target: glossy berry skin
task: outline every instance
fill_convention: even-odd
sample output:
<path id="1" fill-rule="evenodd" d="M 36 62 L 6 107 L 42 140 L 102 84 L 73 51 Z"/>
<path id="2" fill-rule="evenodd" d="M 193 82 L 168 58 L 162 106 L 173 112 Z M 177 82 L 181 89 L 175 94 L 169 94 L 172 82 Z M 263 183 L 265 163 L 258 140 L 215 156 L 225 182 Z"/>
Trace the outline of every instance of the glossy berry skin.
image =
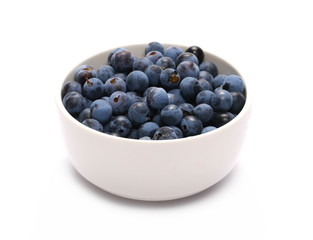
<path id="1" fill-rule="evenodd" d="M 153 137 L 153 140 L 164 140 L 177 139 L 177 136 L 175 130 L 173 128 L 166 126 L 159 128 L 155 133 Z"/>
<path id="2" fill-rule="evenodd" d="M 155 42 L 151 42 L 146 46 L 145 50 L 145 54 L 146 54 L 151 51 L 158 51 L 163 54 L 164 54 L 164 48 L 162 44 L 158 42 L 157 42 L 153 41 Z"/>
<path id="3" fill-rule="evenodd" d="M 159 59 L 163 57 L 163 54 L 161 52 L 157 51 L 151 51 L 147 53 L 146 56 L 153 64 L 157 64 L 156 63 Z"/>
<path id="4" fill-rule="evenodd" d="M 179 105 L 179 107 L 182 111 L 183 112 L 183 116 L 194 115 L 194 106 L 192 104 L 188 103 L 183 103 Z"/>
<path id="5" fill-rule="evenodd" d="M 86 81 L 83 86 L 83 93 L 87 98 L 91 100 L 95 100 L 102 97 L 103 95 L 104 89 L 104 85 L 102 81 L 100 79 L 96 78 L 91 78 Z"/>
<path id="6" fill-rule="evenodd" d="M 102 124 L 98 121 L 94 119 L 90 118 L 87 119 L 82 122 L 82 124 L 97 131 L 102 132 L 103 132 L 103 128 Z"/>
<path id="7" fill-rule="evenodd" d="M 113 78 L 109 78 L 105 83 L 103 88 L 104 90 L 104 95 L 106 96 L 110 96 L 113 92 L 118 91 L 126 92 L 127 89 L 125 81 L 121 78 L 117 77 L 111 77 Z"/>
<path id="8" fill-rule="evenodd" d="M 134 126 L 139 126 L 144 123 L 150 120 L 150 110 L 148 106 L 145 102 L 134 102 L 129 108 L 128 113 L 128 117 Z"/>
<path id="9" fill-rule="evenodd" d="M 131 122 L 126 116 L 120 115 L 118 116 L 117 116 L 111 121 L 110 122 L 110 132 L 112 133 L 116 133 L 120 136 L 123 137 L 127 137 L 129 134 L 132 128 L 132 126 Z"/>
<path id="10" fill-rule="evenodd" d="M 112 50 L 108 57 L 107 62 L 108 65 L 111 65 L 111 59 L 114 53 L 122 51 L 128 51 L 126 49 L 122 48 L 117 48 L 113 50 Z"/>
<path id="11" fill-rule="evenodd" d="M 203 126 L 207 126 L 210 123 L 214 116 L 214 112 L 213 108 L 209 105 L 205 103 L 202 103 L 198 105 L 194 108 L 194 115 L 202 122 Z"/>
<path id="12" fill-rule="evenodd" d="M 212 121 L 212 125 L 213 125 L 218 128 L 222 126 L 231 121 L 235 117 L 232 113 L 228 112 L 216 112 L 214 115 L 214 117 Z"/>
<path id="13" fill-rule="evenodd" d="M 107 100 L 99 99 L 97 100 L 95 100 L 91 105 L 90 109 L 92 118 L 97 120 L 101 123 L 103 124 L 107 123 L 110 119 L 112 115 L 113 111 L 111 106 L 109 102 Z"/>
<path id="14" fill-rule="evenodd" d="M 132 71 L 133 64 L 134 60 L 134 58 L 132 55 L 132 53 L 126 50 L 122 50 L 113 54 L 111 58 L 111 64 L 117 73 L 118 72 L 127 74 Z"/>
<path id="15" fill-rule="evenodd" d="M 206 79 L 200 78 L 199 81 L 199 85 L 200 91 L 207 90 L 213 91 L 213 87 L 212 86 Z"/>
<path id="16" fill-rule="evenodd" d="M 212 86 L 213 82 L 213 78 L 214 79 L 212 75 L 213 74 L 208 73 L 210 72 L 204 71 L 200 71 L 199 74 L 198 78 L 201 79 L 206 79 Z"/>
<path id="17" fill-rule="evenodd" d="M 74 75 L 74 80 L 82 85 L 88 80 L 88 79 L 97 77 L 96 71 L 91 66 L 87 65 L 82 65 L 75 70 Z"/>
<path id="18" fill-rule="evenodd" d="M 167 57 L 161 57 L 161 58 L 157 60 L 155 64 L 159 66 L 163 69 L 169 68 L 173 68 L 173 69 L 176 67 L 175 63 L 171 58 Z"/>
<path id="19" fill-rule="evenodd" d="M 160 80 L 159 80 L 161 87 L 168 90 L 170 89 L 174 89 L 178 87 L 180 83 L 181 78 L 179 74 L 176 70 L 171 68 L 166 68 L 168 69 L 163 70 L 160 75 Z"/>
<path id="20" fill-rule="evenodd" d="M 197 135 L 201 133 L 203 128 L 202 122 L 196 117 L 192 115 L 188 115 L 183 118 L 180 124 L 180 128 L 185 138 L 186 137 Z"/>
<path id="21" fill-rule="evenodd" d="M 194 101 L 197 95 L 201 90 L 200 88 L 198 79 L 193 77 L 185 77 L 181 82 L 179 88 L 182 96 L 188 101 Z"/>
<path id="22" fill-rule="evenodd" d="M 231 108 L 233 101 L 231 93 L 225 90 L 221 89 L 220 90 L 216 90 L 214 93 L 214 95 L 211 101 L 211 105 L 215 111 L 220 112 L 226 112 Z"/>
<path id="23" fill-rule="evenodd" d="M 117 91 L 112 93 L 109 99 L 109 101 L 112 107 L 113 113 L 115 115 L 119 115 L 127 113 L 128 110 L 131 104 L 129 95 L 126 93 L 121 91 Z"/>
<path id="24" fill-rule="evenodd" d="M 182 53 L 183 53 L 183 51 L 180 47 L 170 46 L 172 47 L 168 47 L 164 52 L 164 56 L 166 57 L 170 57 L 175 62 L 178 56 Z"/>
<path id="25" fill-rule="evenodd" d="M 148 66 L 153 64 L 153 63 L 149 58 L 145 57 L 139 57 L 134 60 L 133 66 L 133 70 L 137 70 L 141 71 L 145 72 L 144 71 Z"/>
<path id="26" fill-rule="evenodd" d="M 213 131 L 213 130 L 218 129 L 216 127 L 212 126 L 208 126 L 204 128 L 203 129 L 201 133 L 202 134 Z"/>
<path id="27" fill-rule="evenodd" d="M 193 53 L 197 58 L 200 64 L 203 61 L 204 57 L 204 53 L 202 49 L 200 47 L 196 46 L 192 46 L 190 47 L 185 51 L 188 52 Z"/>
<path id="28" fill-rule="evenodd" d="M 200 71 L 206 71 L 212 74 L 213 77 L 216 77 L 218 74 L 218 70 L 216 65 L 215 64 L 215 63 L 209 61 L 205 61 L 203 62 L 199 65 Z"/>
<path id="29" fill-rule="evenodd" d="M 237 92 L 244 93 L 245 87 L 242 79 L 237 75 L 229 75 L 224 78 L 223 89 L 224 89 L 230 92 Z"/>
<path id="30" fill-rule="evenodd" d="M 224 79 L 225 81 L 226 75 L 224 74 L 220 74 L 216 76 L 213 80 L 213 88 L 215 89 L 221 87 L 224 83 Z"/>
<path id="31" fill-rule="evenodd" d="M 157 123 L 149 121 L 150 122 L 146 122 L 141 125 L 140 126 L 138 130 L 138 138 L 143 138 L 141 137 L 147 136 L 151 138 L 152 138 L 157 129 L 159 129 L 159 125 Z"/>
<path id="32" fill-rule="evenodd" d="M 176 62 L 176 66 L 178 66 L 181 62 L 185 61 L 189 61 L 193 62 L 197 65 L 199 65 L 199 63 L 198 58 L 192 53 L 188 52 L 184 52 L 180 54 L 177 58 L 175 64 Z"/>
<path id="33" fill-rule="evenodd" d="M 144 72 L 137 70 L 135 70 L 128 74 L 128 75 L 126 79 L 126 84 L 128 91 L 132 91 L 140 93 L 143 93 L 149 86 L 149 80 L 147 76 Z"/>
<path id="34" fill-rule="evenodd" d="M 90 108 L 86 108 L 80 112 L 77 120 L 80 122 L 82 122 L 87 119 L 90 118 L 91 118 Z"/>
<path id="35" fill-rule="evenodd" d="M 162 71 L 162 68 L 160 66 L 153 64 L 154 65 L 149 65 L 144 71 L 147 76 L 149 80 L 149 86 L 157 86 L 159 85 L 160 75 Z"/>
<path id="36" fill-rule="evenodd" d="M 181 77 L 183 79 L 187 77 L 191 77 L 198 78 L 200 70 L 199 69 L 198 65 L 191 61 L 182 61 L 177 67 L 177 71 Z"/>
<path id="37" fill-rule="evenodd" d="M 114 75 L 115 75 L 115 70 L 109 65 L 102 65 L 104 66 L 100 66 L 96 73 L 97 74 L 97 78 L 98 78 L 104 83 L 110 78 Z"/>
<path id="38" fill-rule="evenodd" d="M 232 98 L 233 98 L 233 102 L 231 108 L 230 107 L 229 111 L 234 114 L 238 114 L 241 111 L 245 104 L 245 97 L 242 93 L 238 92 L 231 92 Z"/>
<path id="39" fill-rule="evenodd" d="M 157 110 L 161 109 L 167 105 L 169 101 L 167 93 L 163 88 L 154 88 L 147 94 L 146 99 L 147 103 L 150 108 Z"/>
<path id="40" fill-rule="evenodd" d="M 197 105 L 203 103 L 209 104 L 210 106 L 213 97 L 214 95 L 214 93 L 212 91 L 208 90 L 204 90 L 200 92 L 196 97 L 196 103 Z"/>
<path id="41" fill-rule="evenodd" d="M 181 109 L 176 105 L 172 104 L 170 104 L 166 106 L 161 110 L 160 115 L 161 121 L 163 125 L 168 125 L 168 126 L 172 125 L 174 126 L 179 125 L 183 117 L 183 113 Z"/>
<path id="42" fill-rule="evenodd" d="M 81 93 L 75 92 L 68 92 L 64 97 L 62 101 L 65 108 L 70 114 L 74 116 L 79 114 L 85 107 L 85 102 L 84 98 Z"/>
<path id="43" fill-rule="evenodd" d="M 67 83 L 63 86 L 61 93 L 61 95 L 62 99 L 63 99 L 65 95 L 69 92 L 77 92 L 81 94 L 82 94 L 82 88 L 81 84 L 75 81 L 71 81 Z"/>

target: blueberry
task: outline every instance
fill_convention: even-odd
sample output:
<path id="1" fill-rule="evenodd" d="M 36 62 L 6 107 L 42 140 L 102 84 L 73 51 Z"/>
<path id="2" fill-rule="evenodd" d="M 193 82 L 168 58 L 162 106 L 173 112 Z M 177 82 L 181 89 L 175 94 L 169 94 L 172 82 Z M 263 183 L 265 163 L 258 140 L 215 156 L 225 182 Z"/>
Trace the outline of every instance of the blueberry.
<path id="1" fill-rule="evenodd" d="M 160 127 L 162 125 L 161 120 L 160 114 L 154 114 L 152 118 L 152 121 L 159 125 Z"/>
<path id="2" fill-rule="evenodd" d="M 157 64 L 156 63 L 159 59 L 163 57 L 163 54 L 161 52 L 157 51 L 151 51 L 147 53 L 146 56 L 153 64 Z"/>
<path id="3" fill-rule="evenodd" d="M 118 77 L 124 80 L 125 81 L 126 81 L 127 75 L 123 73 L 117 73 L 112 76 L 113 77 Z"/>
<path id="4" fill-rule="evenodd" d="M 177 67 L 177 71 L 181 77 L 183 79 L 187 77 L 191 77 L 198 78 L 200 70 L 199 69 L 198 64 L 197 66 L 194 62 L 188 61 L 182 61 Z"/>
<path id="5" fill-rule="evenodd" d="M 217 128 L 222 126 L 229 122 L 233 119 L 234 119 L 234 115 L 232 113 L 228 112 L 218 112 L 214 114 L 214 117 L 212 123 L 216 128 L 217 126 Z"/>
<path id="6" fill-rule="evenodd" d="M 86 65 L 82 65 L 75 70 L 74 75 L 74 80 L 82 85 L 86 82 L 86 80 L 90 79 L 91 78 L 95 78 L 97 74 L 96 75 L 96 71 L 93 68 L 93 67 Z"/>
<path id="7" fill-rule="evenodd" d="M 172 46 L 170 47 L 169 47 L 165 50 L 164 55 L 166 57 L 170 57 L 170 58 L 174 60 L 172 61 L 176 61 L 177 57 L 182 53 L 183 53 L 183 50 L 179 47 Z"/>
<path id="8" fill-rule="evenodd" d="M 132 128 L 130 131 L 129 135 L 128 136 L 129 139 L 138 139 L 138 129 Z"/>
<path id="9" fill-rule="evenodd" d="M 245 101 L 245 97 L 242 93 L 238 92 L 231 92 L 232 98 L 233 98 L 233 102 L 231 107 L 229 111 L 234 114 L 238 114 L 242 109 L 244 107 Z"/>
<path id="10" fill-rule="evenodd" d="M 115 115 L 120 115 L 126 113 L 127 113 L 128 110 L 131 104 L 129 95 L 126 93 L 121 91 L 117 91 L 112 93 L 109 99 L 109 101 L 112 107 L 113 113 Z"/>
<path id="11" fill-rule="evenodd" d="M 95 100 L 102 97 L 104 92 L 104 85 L 102 81 L 100 79 L 96 78 L 90 78 L 84 83 L 83 88 L 83 93 L 87 98 L 91 100 Z"/>
<path id="12" fill-rule="evenodd" d="M 200 65 L 199 64 L 198 58 L 192 53 L 188 52 L 184 52 L 180 54 L 177 58 L 175 62 L 177 67 L 181 62 L 186 61 L 190 61 L 196 64 L 196 65 Z"/>
<path id="13" fill-rule="evenodd" d="M 213 108 L 209 105 L 205 103 L 202 103 L 198 105 L 194 108 L 194 115 L 201 121 L 204 126 L 206 126 L 210 123 L 213 118 L 214 114 L 214 112 Z"/>
<path id="14" fill-rule="evenodd" d="M 213 83 L 213 88 L 215 89 L 221 87 L 224 83 L 224 81 L 227 75 L 223 74 L 221 74 L 217 75 L 215 78 L 214 76 Z"/>
<path id="15" fill-rule="evenodd" d="M 105 83 L 103 89 L 104 89 L 104 93 L 106 96 L 110 96 L 113 92 L 118 91 L 126 92 L 127 89 L 126 84 L 124 80 L 118 77 L 111 77 L 113 78 L 109 78 Z"/>
<path id="16" fill-rule="evenodd" d="M 134 91 L 140 93 L 142 93 L 148 88 L 149 84 L 149 80 L 147 76 L 144 72 L 137 70 L 135 70 L 128 74 L 127 78 L 126 79 L 126 83 L 128 91 Z"/>
<path id="17" fill-rule="evenodd" d="M 130 105 L 136 102 L 139 102 L 143 101 L 141 95 L 139 93 L 133 92 L 126 92 L 126 93 L 129 97 L 129 99 Z"/>
<path id="18" fill-rule="evenodd" d="M 202 70 L 202 71 L 199 72 L 199 74 L 198 78 L 201 79 L 205 79 L 211 84 L 213 84 L 213 79 L 214 79 L 211 73 Z"/>
<path id="19" fill-rule="evenodd" d="M 223 85 L 223 89 L 228 90 L 230 92 L 237 92 L 244 93 L 245 87 L 243 81 L 240 76 L 236 75 L 229 75 L 225 77 Z"/>
<path id="20" fill-rule="evenodd" d="M 148 136 L 144 136 L 140 138 L 138 139 L 140 140 L 150 140 L 152 139 Z"/>
<path id="21" fill-rule="evenodd" d="M 147 122 L 146 122 L 141 125 L 140 126 L 138 129 L 138 138 L 143 138 L 141 137 L 147 136 L 151 138 L 152 138 L 156 130 L 159 129 L 159 125 L 157 123 L 153 122 L 149 122 L 151 121 Z"/>
<path id="22" fill-rule="evenodd" d="M 202 134 L 212 131 L 218 128 L 215 127 L 213 126 L 208 126 L 204 128 L 203 129 L 201 133 Z"/>
<path id="23" fill-rule="evenodd" d="M 163 70 L 160 75 L 160 83 L 161 87 L 165 88 L 166 89 L 173 89 L 178 87 L 181 79 L 179 74 L 176 70 L 171 68 L 166 68 L 168 69 Z"/>
<path id="24" fill-rule="evenodd" d="M 107 60 L 107 64 L 110 65 L 111 65 L 111 59 L 114 53 L 126 50 L 127 49 L 121 48 L 117 48 L 113 50 L 112 50 L 109 55 Z"/>
<path id="25" fill-rule="evenodd" d="M 188 115 L 183 118 L 180 125 L 180 128 L 184 136 L 185 137 L 192 136 L 200 134 L 203 128 L 202 122 L 196 117 L 192 115 Z"/>
<path id="26" fill-rule="evenodd" d="M 130 72 L 131 72 L 133 66 L 134 58 L 130 52 L 126 50 L 122 50 L 117 52 L 112 55 L 111 62 L 112 67 L 116 70 L 115 71 L 127 74 Z"/>
<path id="27" fill-rule="evenodd" d="M 185 103 L 186 101 L 181 94 L 181 93 L 179 88 L 174 88 L 176 89 L 172 89 L 168 91 L 169 101 L 169 103 L 173 103 L 177 105 L 182 104 L 180 103 Z M 171 97 L 170 94 L 174 95 L 176 97 Z"/>
<path id="28" fill-rule="evenodd" d="M 199 81 L 199 87 L 200 91 L 207 90 L 213 91 L 213 87 L 212 86 L 206 79 L 200 78 Z"/>
<path id="29" fill-rule="evenodd" d="M 84 97 L 84 108 L 90 108 L 91 105 L 93 101 L 89 99 L 86 97 Z"/>
<path id="30" fill-rule="evenodd" d="M 197 105 L 203 103 L 205 103 L 211 105 L 212 97 L 213 99 L 214 93 L 212 91 L 208 90 L 204 90 L 200 92 L 196 97 L 196 103 Z"/>
<path id="31" fill-rule="evenodd" d="M 103 128 L 102 124 L 98 121 L 94 119 L 90 118 L 89 118 L 85 120 L 81 123 L 88 127 L 100 132 L 103 132 Z"/>
<path id="32" fill-rule="evenodd" d="M 162 121 L 163 125 L 172 125 L 174 126 L 179 125 L 183 117 L 183 113 L 181 109 L 176 105 L 172 104 L 169 104 L 162 109 L 160 113 L 161 123 Z"/>
<path id="33" fill-rule="evenodd" d="M 175 126 L 168 126 L 173 129 L 174 129 L 175 132 L 177 136 L 177 138 L 183 138 L 183 134 L 179 127 Z"/>
<path id="34" fill-rule="evenodd" d="M 152 64 L 154 65 L 149 65 L 144 71 L 147 76 L 149 80 L 149 86 L 157 86 L 159 85 L 160 75 L 162 71 L 162 68 L 159 66 Z"/>
<path id="35" fill-rule="evenodd" d="M 138 126 L 150 120 L 150 110 L 148 106 L 145 102 L 134 102 L 129 108 L 128 113 L 128 117 L 134 126 Z"/>
<path id="36" fill-rule="evenodd" d="M 222 112 L 226 112 L 231 108 L 233 101 L 231 93 L 226 90 L 221 89 L 214 92 L 214 95 L 211 101 L 211 105 L 215 111 Z"/>
<path id="37" fill-rule="evenodd" d="M 166 126 L 159 128 L 155 133 L 153 137 L 153 140 L 164 140 L 177 139 L 177 136 L 175 130 L 173 128 Z"/>
<path id="38" fill-rule="evenodd" d="M 101 99 L 97 99 L 99 100 L 95 100 L 91 105 L 90 109 L 92 118 L 97 120 L 103 124 L 109 121 L 112 115 L 113 110 L 109 102 L 105 100 Z"/>
<path id="39" fill-rule="evenodd" d="M 159 66 L 163 69 L 169 68 L 173 68 L 173 69 L 176 67 L 175 63 L 171 58 L 167 57 L 163 57 L 159 58 L 155 64 Z"/>
<path id="40" fill-rule="evenodd" d="M 153 41 L 155 42 L 151 42 L 146 46 L 145 50 L 145 54 L 146 54 L 151 51 L 158 51 L 163 54 L 164 54 L 164 48 L 162 44 L 158 42 L 157 42 Z"/>
<path id="41" fill-rule="evenodd" d="M 85 102 L 84 98 L 81 93 L 75 92 L 68 92 L 64 97 L 62 101 L 65 108 L 70 114 L 74 116 L 79 114 L 85 107 Z"/>
<path id="42" fill-rule="evenodd" d="M 203 62 L 199 65 L 200 71 L 206 71 L 212 74 L 213 77 L 216 77 L 218 75 L 218 71 L 217 67 L 213 62 L 209 61 L 205 61 Z"/>
<path id="43" fill-rule="evenodd" d="M 104 83 L 110 78 L 114 75 L 115 75 L 115 70 L 109 65 L 102 65 L 104 66 L 100 66 L 96 73 L 97 73 L 97 78 L 98 78 Z"/>
<path id="44" fill-rule="evenodd" d="M 194 101 L 197 95 L 201 90 L 199 85 L 199 81 L 197 78 L 193 77 L 185 77 L 181 82 L 179 88 L 182 96 L 188 101 Z"/>
<path id="45" fill-rule="evenodd" d="M 82 88 L 81 84 L 75 81 L 71 81 L 67 83 L 63 86 L 61 93 L 61 95 L 62 99 L 63 99 L 65 95 L 69 92 L 77 92 L 81 94 L 82 94 Z"/>
<path id="46" fill-rule="evenodd" d="M 186 52 L 189 52 L 194 54 L 197 58 L 200 64 L 202 62 L 204 58 L 204 54 L 203 50 L 200 47 L 196 46 L 192 46 L 188 48 L 187 48 Z"/>
<path id="47" fill-rule="evenodd" d="M 192 104 L 188 103 L 183 103 L 178 106 L 182 111 L 184 116 L 193 115 L 194 115 L 194 106 Z"/>
<path id="48" fill-rule="evenodd" d="M 120 115 L 118 116 L 116 116 L 110 123 L 110 132 L 113 133 L 117 133 L 119 136 L 124 137 L 128 136 L 132 128 L 132 126 L 131 122 L 126 116 Z"/>
<path id="49" fill-rule="evenodd" d="M 169 101 L 167 93 L 163 88 L 153 88 L 147 95 L 146 99 L 148 106 L 152 108 L 153 109 L 161 109 L 167 105 Z"/>
<path id="50" fill-rule="evenodd" d="M 149 58 L 145 57 L 139 57 L 134 60 L 133 66 L 133 70 L 135 70 L 144 71 L 148 66 L 153 64 L 153 63 Z"/>
<path id="51" fill-rule="evenodd" d="M 85 109 L 81 111 L 78 117 L 78 121 L 81 122 L 82 122 L 87 119 L 92 117 L 91 116 L 90 108 L 85 108 Z"/>

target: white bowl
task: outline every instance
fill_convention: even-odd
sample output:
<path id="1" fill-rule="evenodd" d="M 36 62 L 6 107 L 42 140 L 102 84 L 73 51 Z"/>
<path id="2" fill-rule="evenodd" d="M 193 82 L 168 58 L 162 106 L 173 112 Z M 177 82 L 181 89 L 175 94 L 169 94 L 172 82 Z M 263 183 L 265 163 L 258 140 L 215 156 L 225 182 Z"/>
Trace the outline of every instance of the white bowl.
<path id="1" fill-rule="evenodd" d="M 242 110 L 233 120 L 221 127 L 209 133 L 175 140 L 151 141 L 130 139 L 108 135 L 91 129 L 85 126 L 72 117 L 63 106 L 61 98 L 61 90 L 64 84 L 72 80 L 76 66 L 60 85 L 56 98 L 62 130 L 69 158 L 76 170 L 86 179 L 100 188 L 113 194 L 132 199 L 155 201 L 178 199 L 198 193 L 210 187 L 225 177 L 234 167 L 241 149 L 246 132 L 251 108 L 251 100 L 248 82 L 244 78 L 246 89 L 246 103 Z M 205 59 L 214 62 L 217 66 L 220 74 L 240 74 L 237 70 L 224 60 L 205 51 Z M 110 49 L 83 61 L 79 66 L 83 64 L 91 65 L 96 69 L 106 63 L 108 54 L 114 49 Z M 144 56 L 145 43 L 140 45 L 121 46 L 130 51 L 137 57 Z M 180 45 L 174 44 L 163 44 L 164 47 Z M 186 50 L 186 46 L 179 46 Z"/>

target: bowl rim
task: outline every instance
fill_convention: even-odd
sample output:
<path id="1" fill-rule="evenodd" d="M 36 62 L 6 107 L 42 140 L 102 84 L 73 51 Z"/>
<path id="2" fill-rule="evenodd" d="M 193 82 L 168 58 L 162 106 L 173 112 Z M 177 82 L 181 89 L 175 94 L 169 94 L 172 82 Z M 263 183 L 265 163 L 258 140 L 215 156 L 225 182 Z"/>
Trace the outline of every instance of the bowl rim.
<path id="1" fill-rule="evenodd" d="M 61 94 L 62 87 L 64 86 L 66 80 L 74 69 L 81 65 L 86 61 L 109 52 L 118 47 L 108 49 L 89 57 L 75 66 L 63 79 L 57 86 L 55 96 L 55 102 L 58 109 L 64 117 L 65 117 L 73 124 L 80 128 L 84 131 L 89 134 L 94 134 L 106 139 L 110 140 L 121 141 L 125 141 L 130 143 L 157 144 L 175 144 L 184 142 L 193 141 L 196 139 L 206 138 L 212 135 L 219 134 L 220 132 L 230 128 L 247 115 L 251 108 L 252 100 L 251 87 L 241 73 L 231 64 L 222 58 L 210 52 L 203 50 L 204 54 L 208 54 L 226 63 L 237 72 L 239 76 L 241 76 L 244 82 L 245 86 L 245 97 L 246 99 L 245 104 L 241 111 L 236 115 L 236 117 L 224 125 L 212 131 L 205 133 L 187 137 L 177 139 L 165 140 L 143 140 L 127 138 L 110 135 L 102 132 L 97 131 L 86 126 L 74 118 L 65 108 L 62 101 Z M 134 44 L 124 45 L 117 48 L 136 48 L 143 47 L 147 45 L 147 43 L 140 43 L 138 44 Z M 163 43 L 161 44 L 165 47 L 172 46 L 180 47 L 183 49 L 187 49 L 189 46 L 177 44 Z"/>

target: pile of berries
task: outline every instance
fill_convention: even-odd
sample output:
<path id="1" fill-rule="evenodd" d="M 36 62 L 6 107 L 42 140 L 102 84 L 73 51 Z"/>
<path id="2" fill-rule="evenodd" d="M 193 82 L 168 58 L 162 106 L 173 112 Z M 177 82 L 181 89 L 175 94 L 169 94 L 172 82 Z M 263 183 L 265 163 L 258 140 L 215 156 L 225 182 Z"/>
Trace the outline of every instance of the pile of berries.
<path id="1" fill-rule="evenodd" d="M 242 109 L 245 103 L 245 85 L 240 76 L 219 74 L 216 65 L 212 62 L 204 60 L 204 52 L 200 47 L 194 46 L 190 47 L 184 51 L 181 47 L 172 46 L 165 49 L 159 42 L 152 42 L 146 45 L 144 58 L 135 56 L 127 49 L 117 48 L 110 53 L 106 64 L 95 70 L 92 66 L 82 65 L 75 70 L 74 79 L 63 86 L 61 95 L 64 107 L 75 118 L 83 124 L 95 130 L 111 135 L 133 139 L 158 140 L 176 139 L 205 133 L 213 130 L 231 121 Z"/>

